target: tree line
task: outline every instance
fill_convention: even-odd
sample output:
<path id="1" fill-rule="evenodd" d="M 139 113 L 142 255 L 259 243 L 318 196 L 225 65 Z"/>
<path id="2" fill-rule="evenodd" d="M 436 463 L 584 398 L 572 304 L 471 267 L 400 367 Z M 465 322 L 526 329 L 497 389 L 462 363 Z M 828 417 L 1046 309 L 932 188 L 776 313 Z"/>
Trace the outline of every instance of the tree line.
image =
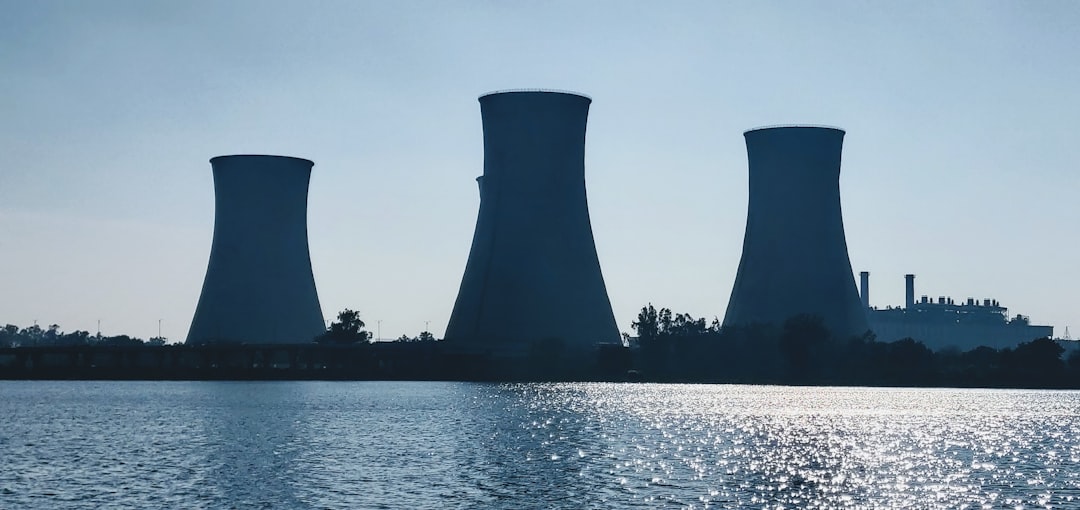
<path id="1" fill-rule="evenodd" d="M 347 308 L 337 314 L 337 319 L 328 326 L 327 331 L 315 338 L 315 343 L 341 345 L 359 345 L 370 344 L 373 339 L 372 333 L 365 330 L 366 324 L 360 317 L 359 312 Z M 403 335 L 393 341 L 402 343 L 433 342 L 437 341 L 430 332 L 425 331 L 414 337 Z"/>
<path id="2" fill-rule="evenodd" d="M 10 347 L 59 346 L 160 346 L 168 343 L 167 337 L 152 337 L 146 340 L 126 335 L 104 336 L 80 330 L 65 333 L 58 324 L 53 324 L 44 329 L 36 324 L 23 328 L 8 323 L 0 332 L 0 348 Z M 372 343 L 373 334 L 365 329 L 366 325 L 357 311 L 346 309 L 338 313 L 337 320 L 331 322 L 326 331 L 313 339 L 314 343 L 342 345 L 360 345 Z M 429 332 L 425 331 L 414 337 L 403 335 L 393 342 L 436 342 L 435 337 Z"/>
<path id="3" fill-rule="evenodd" d="M 104 336 L 100 334 L 92 334 L 83 330 L 68 332 L 62 331 L 59 325 L 53 324 L 44 329 L 36 324 L 23 328 L 8 323 L 0 331 L 0 347 L 62 346 L 123 346 L 164 345 L 168 342 L 166 337 L 152 337 L 147 340 L 126 335 Z"/>
<path id="4" fill-rule="evenodd" d="M 580 370 L 568 372 L 559 341 L 535 342 L 527 355 L 531 372 L 516 377 L 555 378 L 570 377 L 574 380 L 620 380 L 625 378 L 661 382 L 703 382 L 760 384 L 1080 388 L 1080 349 L 1067 352 L 1059 343 L 1047 338 L 1036 339 L 1010 348 L 979 347 L 968 351 L 946 350 L 934 352 L 916 339 L 908 338 L 892 342 L 879 342 L 870 332 L 856 337 L 838 337 L 830 332 L 819 317 L 804 315 L 792 317 L 780 324 L 760 324 L 742 327 L 722 327 L 717 318 L 710 321 L 650 305 L 644 306 L 631 326 L 638 335 L 633 348 L 600 348 L 596 360 L 577 359 Z M 0 332 L 0 347 L 69 346 L 144 346 L 163 345 L 168 341 L 160 336 L 145 340 L 124 335 L 110 336 L 93 335 L 85 331 L 64 332 L 55 323 L 45 328 L 36 325 L 24 328 L 7 324 Z M 320 344 L 370 346 L 373 337 L 358 312 L 346 308 L 313 342 Z M 423 366 L 474 364 L 477 371 L 485 368 L 483 359 L 466 358 L 446 349 L 427 331 L 415 337 L 402 336 L 396 340 L 422 349 L 409 353 L 453 360 Z"/>

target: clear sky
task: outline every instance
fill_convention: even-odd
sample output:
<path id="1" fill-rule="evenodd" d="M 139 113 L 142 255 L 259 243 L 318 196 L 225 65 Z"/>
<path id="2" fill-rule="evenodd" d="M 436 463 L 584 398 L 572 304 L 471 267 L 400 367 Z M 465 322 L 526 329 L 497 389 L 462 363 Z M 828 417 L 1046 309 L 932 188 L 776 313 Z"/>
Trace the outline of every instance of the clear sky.
<path id="1" fill-rule="evenodd" d="M 478 206 L 475 178 L 482 173 L 482 135 L 477 95 L 506 88 L 558 88 L 591 95 L 585 177 L 597 249 L 620 330 L 628 331 L 638 309 L 649 302 L 698 316 L 722 317 L 737 268 L 745 223 L 747 174 L 743 130 L 761 125 L 799 123 L 837 125 L 847 130 L 841 178 L 842 202 L 852 269 L 871 271 L 872 305 L 903 304 L 903 273 L 916 273 L 916 295 L 991 298 L 1041 324 L 1080 329 L 1080 239 L 1080 2 L 916 1 L 911 2 L 345 1 L 0 1 L 0 323 L 59 325 L 109 334 L 156 335 L 159 318 L 170 340 L 184 340 L 201 288 L 214 226 L 210 156 L 262 152 L 315 160 L 309 198 L 309 247 L 324 316 L 352 307 L 385 338 L 418 334 L 426 325 L 441 338 L 465 267 Z"/>

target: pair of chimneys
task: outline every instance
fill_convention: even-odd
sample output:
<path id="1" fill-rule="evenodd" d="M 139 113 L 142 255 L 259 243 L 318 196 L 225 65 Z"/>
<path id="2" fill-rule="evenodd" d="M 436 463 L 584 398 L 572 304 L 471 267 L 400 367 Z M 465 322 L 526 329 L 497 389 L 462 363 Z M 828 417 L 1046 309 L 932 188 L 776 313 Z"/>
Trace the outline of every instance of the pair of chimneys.
<path id="1" fill-rule="evenodd" d="M 870 273 L 863 270 L 860 274 L 860 295 L 864 309 L 870 309 L 869 294 L 869 277 Z M 912 308 L 915 303 L 914 274 L 905 274 L 905 308 Z"/>

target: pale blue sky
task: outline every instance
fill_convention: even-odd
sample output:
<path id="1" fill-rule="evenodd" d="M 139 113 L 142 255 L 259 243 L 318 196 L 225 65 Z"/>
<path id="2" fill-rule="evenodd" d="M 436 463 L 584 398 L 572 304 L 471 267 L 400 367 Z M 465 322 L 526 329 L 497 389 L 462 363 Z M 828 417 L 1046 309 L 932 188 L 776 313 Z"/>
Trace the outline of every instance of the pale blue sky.
<path id="1" fill-rule="evenodd" d="M 237 152 L 279 154 L 314 159 L 309 212 L 310 254 L 326 318 L 345 307 L 359 309 L 373 331 L 381 319 L 383 337 L 418 334 L 426 323 L 441 337 L 464 270 L 478 205 L 475 177 L 483 171 L 478 94 L 505 88 L 558 88 L 582 92 L 594 98 L 588 126 L 586 174 L 595 240 L 619 327 L 627 332 L 638 309 L 647 302 L 700 316 L 722 316 L 737 268 L 745 219 L 747 175 L 743 130 L 778 123 L 829 124 L 847 129 L 840 189 L 853 270 L 871 270 L 872 305 L 903 303 L 903 273 L 916 273 L 917 295 L 992 298 L 1039 323 L 1080 328 L 1077 226 L 1080 222 L 1080 2 L 551 2 L 0 1 L 0 324 L 58 323 L 66 330 L 83 329 L 150 337 L 162 318 L 166 337 L 184 339 L 201 288 L 213 229 L 213 186 L 208 158 Z"/>

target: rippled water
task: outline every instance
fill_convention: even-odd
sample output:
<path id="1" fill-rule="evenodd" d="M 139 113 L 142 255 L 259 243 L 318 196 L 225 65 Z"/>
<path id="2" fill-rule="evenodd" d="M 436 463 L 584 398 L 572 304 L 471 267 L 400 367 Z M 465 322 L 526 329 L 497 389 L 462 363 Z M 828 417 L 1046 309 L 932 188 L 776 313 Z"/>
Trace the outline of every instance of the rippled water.
<path id="1" fill-rule="evenodd" d="M 538 508 L 682 507 L 825 508 L 1080 508 L 1080 396 L 1079 392 L 620 384 L 540 384 L 248 382 L 0 382 L 0 508 L 202 507 L 209 508 L 444 508 L 467 507 Z"/>

